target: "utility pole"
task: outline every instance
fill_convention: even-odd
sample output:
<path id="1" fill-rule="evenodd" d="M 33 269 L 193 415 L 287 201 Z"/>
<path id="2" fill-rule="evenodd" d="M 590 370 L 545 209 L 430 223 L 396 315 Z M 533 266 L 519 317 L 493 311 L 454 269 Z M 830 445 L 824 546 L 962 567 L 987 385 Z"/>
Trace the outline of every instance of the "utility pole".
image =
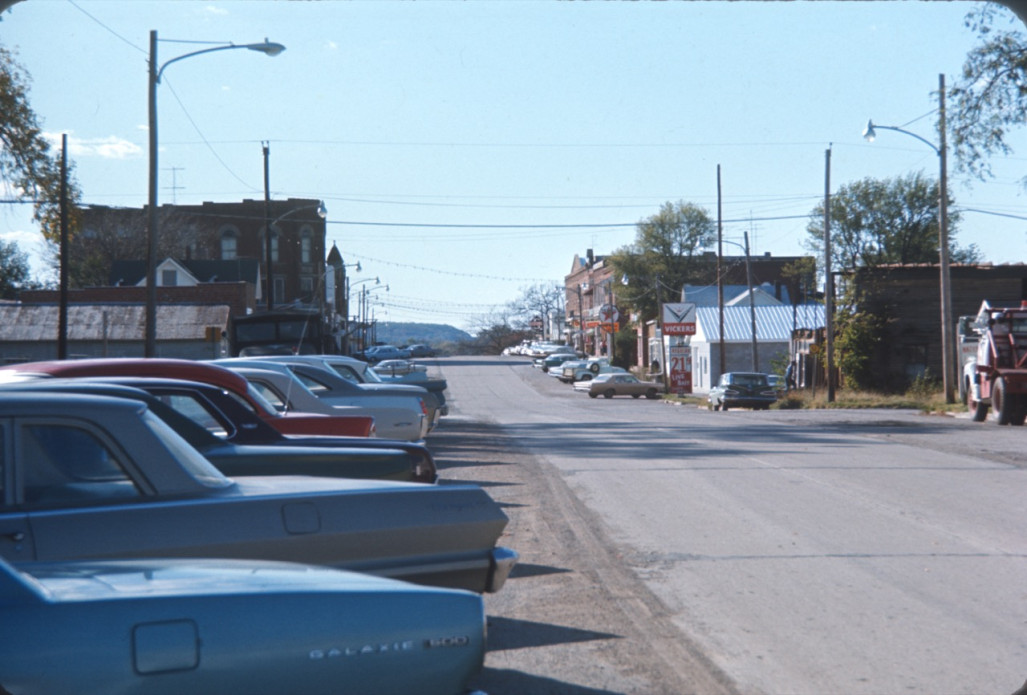
<path id="1" fill-rule="evenodd" d="M 67 185 L 67 134 L 62 134 L 62 142 L 60 176 L 60 238 L 59 305 L 57 359 L 63 360 L 67 358 L 68 317 L 68 297 L 69 275 L 68 261 L 69 245 Z"/>
<path id="2" fill-rule="evenodd" d="M 750 308 L 751 328 L 752 372 L 759 372 L 758 344 L 757 337 L 756 318 L 752 271 L 751 267 L 749 241 L 747 230 L 744 234 L 746 265 L 746 270 Z"/>
<path id="3" fill-rule="evenodd" d="M 835 385 L 833 377 L 834 365 L 833 333 L 834 287 L 831 260 L 830 211 L 830 170 L 831 150 L 830 146 L 825 152 L 825 188 L 824 211 L 824 253 L 825 283 L 825 335 L 826 363 L 827 401 L 833 403 L 835 399 Z"/>
<path id="4" fill-rule="evenodd" d="M 726 352 L 724 330 L 725 332 L 724 301 L 723 274 L 722 269 L 723 243 L 722 205 L 721 184 L 721 169 L 718 163 L 717 168 L 717 213 L 718 219 L 717 276 L 718 304 L 719 314 L 719 366 L 717 378 L 726 371 Z M 715 382 L 711 373 L 711 384 Z"/>
<path id="5" fill-rule="evenodd" d="M 272 265 L 272 236 L 270 206 L 269 171 L 269 143 L 265 140 L 262 144 L 264 164 L 264 179 L 265 199 L 264 203 L 265 221 L 265 246 L 266 268 L 266 284 L 267 290 L 266 307 L 269 312 L 273 309 L 274 297 L 273 299 L 274 289 Z"/>

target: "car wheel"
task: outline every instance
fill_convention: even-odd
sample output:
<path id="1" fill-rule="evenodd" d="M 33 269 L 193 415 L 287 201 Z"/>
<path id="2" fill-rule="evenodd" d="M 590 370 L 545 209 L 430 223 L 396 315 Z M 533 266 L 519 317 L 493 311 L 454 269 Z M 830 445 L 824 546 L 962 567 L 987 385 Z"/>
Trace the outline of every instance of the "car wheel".
<path id="1" fill-rule="evenodd" d="M 647 399 L 656 399 L 658 396 L 656 389 L 648 389 L 645 395 Z"/>
<path id="2" fill-rule="evenodd" d="M 612 389 L 608 389 L 603 392 L 603 397 L 609 399 L 613 398 L 616 392 Z"/>
<path id="3" fill-rule="evenodd" d="M 598 394 L 593 392 L 590 392 L 588 393 L 589 397 L 594 399 L 598 397 Z"/>
<path id="4" fill-rule="evenodd" d="M 635 393 L 637 394 L 631 394 L 632 398 L 636 399 L 640 398 L 641 394 L 639 394 Z"/>
<path id="5" fill-rule="evenodd" d="M 1008 425 L 1012 423 L 1016 402 L 1007 392 L 1007 387 L 1004 377 L 999 377 L 995 383 L 992 394 L 992 406 L 996 420 L 999 425 Z"/>
<path id="6" fill-rule="evenodd" d="M 721 406 L 721 410 L 726 412 L 727 410 L 728 412 L 728 406 L 726 403 L 722 403 Z"/>
<path id="7" fill-rule="evenodd" d="M 967 402 L 968 410 L 971 415 L 972 422 L 982 422 L 986 420 L 989 408 L 987 404 L 974 399 L 973 392 L 970 390 L 967 391 Z"/>
<path id="8" fill-rule="evenodd" d="M 592 380 L 593 376 L 589 373 L 585 373 L 585 374 L 581 376 L 581 381 L 588 381 Z"/>

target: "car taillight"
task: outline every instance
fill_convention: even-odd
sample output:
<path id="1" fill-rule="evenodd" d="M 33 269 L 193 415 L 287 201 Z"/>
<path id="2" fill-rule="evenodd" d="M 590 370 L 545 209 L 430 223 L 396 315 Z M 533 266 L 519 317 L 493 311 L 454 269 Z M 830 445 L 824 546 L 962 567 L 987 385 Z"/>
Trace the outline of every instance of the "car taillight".
<path id="1" fill-rule="evenodd" d="M 422 414 L 426 416 L 428 415 L 428 411 L 425 403 L 423 399 L 419 399 L 420 404 L 422 412 Z"/>

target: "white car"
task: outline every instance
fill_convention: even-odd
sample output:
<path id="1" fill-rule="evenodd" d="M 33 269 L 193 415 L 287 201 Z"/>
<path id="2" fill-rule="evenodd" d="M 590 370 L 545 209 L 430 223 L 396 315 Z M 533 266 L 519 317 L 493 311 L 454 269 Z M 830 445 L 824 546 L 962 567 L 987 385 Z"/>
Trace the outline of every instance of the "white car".
<path id="1" fill-rule="evenodd" d="M 436 424 L 437 418 L 448 414 L 445 392 L 447 383 L 445 379 L 428 375 L 426 371 L 418 370 L 405 375 L 385 376 L 378 372 L 375 367 L 362 360 L 349 356 L 329 354 L 319 354 L 260 358 L 271 361 L 285 361 L 317 365 L 331 370 L 343 378 L 369 391 L 393 390 L 397 387 L 413 389 L 424 394 L 427 407 L 432 414 L 431 421 Z M 437 416 L 431 411 L 437 411 Z"/>
<path id="2" fill-rule="evenodd" d="M 289 363 L 240 358 L 216 362 L 243 376 L 280 410 L 286 411 L 331 414 L 363 413 L 374 417 L 376 431 L 379 437 L 419 442 L 424 440 L 429 430 L 428 414 L 423 399 L 416 395 L 394 396 L 378 396 L 363 394 L 346 397 L 321 397 L 310 389 L 290 368 Z"/>
<path id="3" fill-rule="evenodd" d="M 560 369 L 561 374 L 559 378 L 566 383 L 572 383 L 577 381 L 590 380 L 600 373 L 623 373 L 627 371 L 622 368 L 612 366 L 607 358 L 601 357 L 584 360 L 565 362 Z"/>

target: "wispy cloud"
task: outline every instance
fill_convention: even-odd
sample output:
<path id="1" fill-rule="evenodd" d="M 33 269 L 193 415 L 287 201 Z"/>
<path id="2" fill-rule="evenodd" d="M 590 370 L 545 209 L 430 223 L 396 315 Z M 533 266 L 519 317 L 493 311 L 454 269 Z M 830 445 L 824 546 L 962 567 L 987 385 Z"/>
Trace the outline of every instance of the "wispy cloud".
<path id="1" fill-rule="evenodd" d="M 109 136 L 102 138 L 85 139 L 77 138 L 72 135 L 68 139 L 69 154 L 75 157 L 97 157 L 107 159 L 128 159 L 143 155 L 143 149 L 135 143 L 116 136 Z M 47 133 L 44 135 L 53 145 L 58 150 L 61 145 L 61 134 Z"/>
<path id="2" fill-rule="evenodd" d="M 223 16 L 229 14 L 229 12 L 226 8 L 213 5 L 207 5 L 204 9 L 204 13 Z"/>

